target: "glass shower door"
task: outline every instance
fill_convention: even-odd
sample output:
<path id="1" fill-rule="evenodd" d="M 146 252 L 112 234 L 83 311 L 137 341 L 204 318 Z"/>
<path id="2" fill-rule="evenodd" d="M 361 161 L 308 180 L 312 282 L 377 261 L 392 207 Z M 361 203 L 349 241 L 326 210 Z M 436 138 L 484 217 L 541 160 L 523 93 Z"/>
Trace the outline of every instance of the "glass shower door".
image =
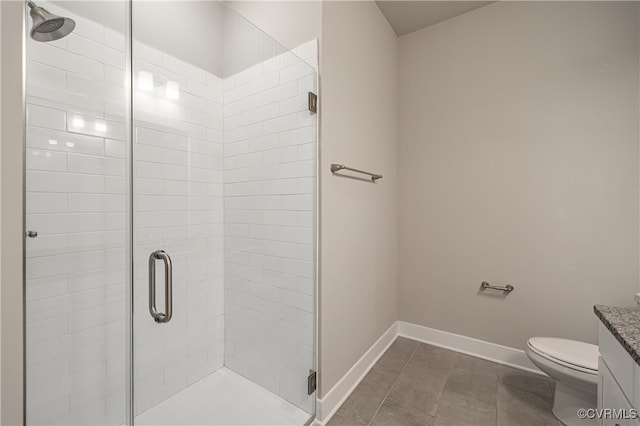
<path id="1" fill-rule="evenodd" d="M 133 2 L 133 246 L 134 287 L 133 350 L 134 424 L 304 424 L 313 414 L 315 395 L 307 392 L 307 379 L 314 367 L 316 130 L 315 117 L 308 109 L 308 92 L 315 91 L 315 70 L 219 2 L 183 1 Z M 315 55 L 315 42 L 300 48 L 300 54 Z"/>
<path id="2" fill-rule="evenodd" d="M 37 41 L 26 35 L 26 77 L 25 228 L 26 395 L 26 423 L 30 425 L 119 425 L 125 423 L 127 389 L 126 360 L 128 264 L 129 231 L 128 226 L 129 169 L 125 86 L 125 25 L 128 21 L 128 9 L 124 1 L 94 2 L 89 6 L 80 2 L 38 1 L 38 5 L 57 15 L 74 19 L 76 26 L 72 33 L 56 41 Z"/>
<path id="3" fill-rule="evenodd" d="M 220 5 L 216 2 L 134 2 L 133 39 L 133 127 L 134 315 L 134 404 L 136 424 L 189 423 L 180 413 L 194 409 L 184 402 L 173 402 L 199 381 L 223 366 L 223 260 L 222 161 L 220 81 L 211 74 L 181 59 L 178 46 L 196 42 L 168 29 L 163 36 L 145 20 L 182 13 L 196 7 L 206 11 L 209 5 L 213 11 Z"/>

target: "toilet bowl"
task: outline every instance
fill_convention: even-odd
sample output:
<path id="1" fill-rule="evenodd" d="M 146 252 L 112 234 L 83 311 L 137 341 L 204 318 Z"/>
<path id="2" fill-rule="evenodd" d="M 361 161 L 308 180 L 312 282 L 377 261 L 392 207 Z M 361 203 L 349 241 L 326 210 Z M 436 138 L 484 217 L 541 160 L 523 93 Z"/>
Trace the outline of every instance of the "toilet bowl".
<path id="1" fill-rule="evenodd" d="M 598 363 L 599 352 L 597 345 L 566 339 L 546 337 L 533 337 L 528 340 L 525 352 L 531 361 L 544 372 L 556 381 L 553 407 L 552 412 L 561 422 L 567 425 L 591 425 L 596 424 L 595 420 L 577 418 L 578 409 L 585 409 L 596 408 L 597 402 Z"/>

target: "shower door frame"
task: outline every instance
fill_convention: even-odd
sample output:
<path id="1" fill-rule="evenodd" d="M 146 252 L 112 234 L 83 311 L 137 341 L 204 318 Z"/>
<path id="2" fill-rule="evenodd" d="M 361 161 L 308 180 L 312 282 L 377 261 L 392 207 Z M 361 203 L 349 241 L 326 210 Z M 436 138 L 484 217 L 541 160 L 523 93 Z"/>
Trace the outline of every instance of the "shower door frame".
<path id="1" fill-rule="evenodd" d="M 126 197 L 125 210 L 127 214 L 128 241 L 127 248 L 127 279 L 126 304 L 127 308 L 126 319 L 126 361 L 125 422 L 125 426 L 134 426 L 135 415 L 134 410 L 134 316 L 133 308 L 134 292 L 134 262 L 133 258 L 134 230 L 133 192 L 134 172 L 134 128 L 133 123 L 134 117 L 133 80 L 134 76 L 133 69 L 133 0 L 125 0 L 127 21 L 125 28 L 125 112 L 126 119 L 125 123 L 128 146 L 129 165 L 127 187 L 130 195 Z"/>

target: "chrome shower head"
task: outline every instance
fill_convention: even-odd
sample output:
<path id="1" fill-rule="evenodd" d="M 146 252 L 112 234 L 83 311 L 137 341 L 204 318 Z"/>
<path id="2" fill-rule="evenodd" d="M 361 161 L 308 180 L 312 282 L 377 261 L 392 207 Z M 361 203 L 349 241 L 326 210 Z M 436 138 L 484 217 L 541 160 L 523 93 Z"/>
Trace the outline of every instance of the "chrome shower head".
<path id="1" fill-rule="evenodd" d="M 33 21 L 33 25 L 30 34 L 31 38 L 37 41 L 45 42 L 57 40 L 71 33 L 75 27 L 75 21 L 69 18 L 60 17 L 51 13 L 45 9 L 36 5 L 30 0 L 27 3 L 30 8 L 30 15 Z"/>

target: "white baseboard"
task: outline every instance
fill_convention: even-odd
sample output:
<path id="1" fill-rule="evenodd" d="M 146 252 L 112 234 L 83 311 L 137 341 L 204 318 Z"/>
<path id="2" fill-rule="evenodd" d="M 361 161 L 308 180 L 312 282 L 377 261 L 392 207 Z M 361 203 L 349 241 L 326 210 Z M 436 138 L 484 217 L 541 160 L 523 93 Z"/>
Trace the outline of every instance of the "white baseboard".
<path id="1" fill-rule="evenodd" d="M 543 374 L 529 359 L 524 351 L 469 337 L 464 336 L 406 322 L 398 321 L 398 334 L 404 337 L 441 347 L 519 369 L 538 374 Z"/>
<path id="2" fill-rule="evenodd" d="M 317 399 L 316 404 L 316 421 L 323 426 L 333 415 L 369 371 L 392 343 L 398 335 L 397 326 L 397 322 L 395 322 L 367 351 L 351 368 L 331 389 L 322 399 Z"/>
<path id="3" fill-rule="evenodd" d="M 538 374 L 544 375 L 529 359 L 524 351 L 473 338 L 401 321 L 397 321 L 385 332 L 323 398 L 316 401 L 316 424 L 320 426 L 325 425 L 395 339 L 399 336 L 441 347 L 519 369 Z"/>

